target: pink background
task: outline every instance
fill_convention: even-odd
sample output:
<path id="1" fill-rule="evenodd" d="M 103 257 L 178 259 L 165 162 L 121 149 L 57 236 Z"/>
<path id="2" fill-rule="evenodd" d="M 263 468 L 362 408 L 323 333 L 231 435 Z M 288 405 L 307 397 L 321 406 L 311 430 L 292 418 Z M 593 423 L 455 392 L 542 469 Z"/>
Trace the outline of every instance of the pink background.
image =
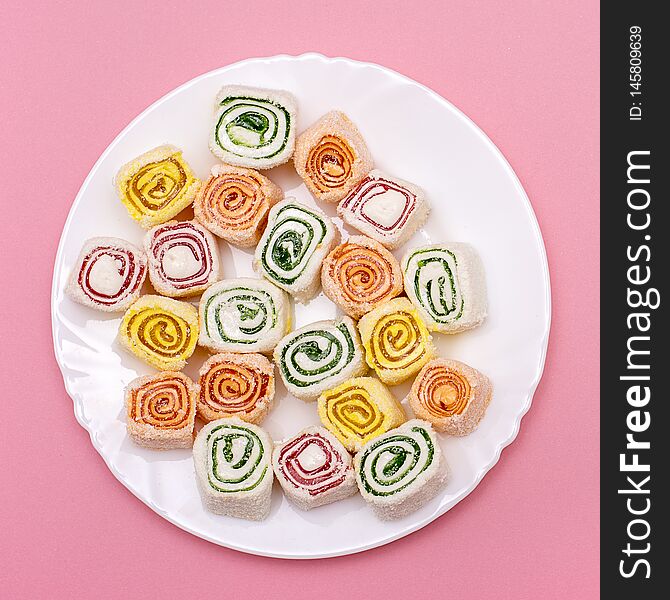
<path id="1" fill-rule="evenodd" d="M 213 588 L 226 597 L 269 598 L 291 594 L 298 598 L 385 598 L 449 595 L 465 599 L 596 598 L 598 594 L 599 327 L 598 298 L 599 221 L 598 204 L 599 13 L 595 0 L 457 2 L 441 0 L 378 2 L 209 2 L 207 7 L 185 2 L 29 3 L 12 0 L 0 4 L 0 50 L 3 166 L 2 273 L 0 316 L 5 328 L 1 349 L 5 378 L 5 423 L 0 450 L 0 597 L 147 598 L 209 597 Z M 51 348 L 49 301 L 52 267 L 60 232 L 71 204 L 90 167 L 119 131 L 151 102 L 196 75 L 245 57 L 312 51 L 381 63 L 433 88 L 469 115 L 499 146 L 517 172 L 532 201 L 546 241 L 553 284 L 554 318 L 545 374 L 518 437 L 474 493 L 433 524 L 399 542 L 358 555 L 313 562 L 293 562 L 249 556 L 215 546 L 179 530 L 154 514 L 114 479 L 75 420 Z"/>

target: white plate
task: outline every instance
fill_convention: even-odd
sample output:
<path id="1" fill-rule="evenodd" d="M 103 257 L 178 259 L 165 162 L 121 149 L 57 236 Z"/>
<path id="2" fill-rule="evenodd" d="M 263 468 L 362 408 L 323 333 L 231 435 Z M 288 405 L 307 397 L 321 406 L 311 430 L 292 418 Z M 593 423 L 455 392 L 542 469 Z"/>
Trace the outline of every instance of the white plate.
<path id="1" fill-rule="evenodd" d="M 213 542 L 246 552 L 277 557 L 310 558 L 348 554 L 384 544 L 417 530 L 443 514 L 472 491 L 516 435 L 542 373 L 550 324 L 550 289 L 547 262 L 541 234 L 527 196 L 506 160 L 482 131 L 452 105 L 427 88 L 381 66 L 312 54 L 247 60 L 203 75 L 174 90 L 137 117 L 110 145 L 91 170 L 73 204 L 60 241 L 53 278 L 52 314 L 55 351 L 77 418 L 115 476 L 154 511 L 185 530 Z M 331 108 L 343 109 L 359 126 L 378 167 L 425 188 L 433 208 L 429 223 L 404 247 L 442 241 L 470 241 L 479 251 L 486 269 L 491 315 L 481 328 L 455 336 L 436 336 L 441 355 L 462 360 L 490 375 L 495 387 L 493 401 L 479 429 L 466 438 L 442 437 L 442 445 L 454 473 L 444 493 L 415 514 L 393 523 L 378 521 L 359 496 L 305 513 L 291 507 L 275 485 L 270 518 L 259 524 L 209 514 L 203 508 L 196 488 L 190 451 L 150 451 L 136 448 L 126 437 L 122 408 L 122 388 L 135 377 L 152 369 L 120 350 L 114 340 L 120 319 L 78 305 L 63 296 L 64 284 L 86 237 L 117 236 L 138 244 L 144 234 L 116 197 L 111 180 L 121 164 L 148 149 L 166 142 L 178 145 L 201 178 L 216 161 L 207 148 L 214 98 L 221 85 L 231 83 L 287 89 L 299 100 L 299 131 Z M 276 405 L 263 424 L 276 441 L 318 421 L 315 406 L 288 396 L 279 382 Z M 250 253 L 220 243 L 225 277 L 252 275 Z M 313 200 L 290 165 L 269 171 L 269 176 L 289 195 L 312 204 Z M 334 306 L 321 295 L 307 306 L 296 305 L 297 326 L 338 314 Z M 206 354 L 199 349 L 185 371 L 194 377 Z M 409 385 L 393 388 L 398 398 L 403 398 Z M 334 205 L 321 207 L 334 216 Z"/>

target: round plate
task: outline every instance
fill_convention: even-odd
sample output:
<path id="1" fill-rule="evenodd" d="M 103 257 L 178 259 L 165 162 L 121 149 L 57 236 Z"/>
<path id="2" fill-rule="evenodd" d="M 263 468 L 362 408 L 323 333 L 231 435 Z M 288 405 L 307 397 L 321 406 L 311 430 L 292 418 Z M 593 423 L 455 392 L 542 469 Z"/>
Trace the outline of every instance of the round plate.
<path id="1" fill-rule="evenodd" d="M 550 285 L 544 245 L 531 205 L 512 169 L 490 140 L 461 112 L 429 89 L 399 74 L 376 65 L 310 54 L 248 60 L 202 75 L 165 96 L 137 117 L 109 146 L 92 169 L 77 196 L 64 228 L 56 259 L 52 295 L 52 316 L 55 351 L 77 418 L 115 476 L 153 510 L 181 528 L 220 545 L 255 554 L 293 558 L 313 558 L 348 554 L 384 544 L 417 530 L 443 514 L 474 489 L 516 434 L 542 373 L 550 325 Z M 215 95 L 222 85 L 234 83 L 290 90 L 299 100 L 299 132 L 333 107 L 343 110 L 358 125 L 379 168 L 424 187 L 433 209 L 428 223 L 396 255 L 413 246 L 444 241 L 470 241 L 479 252 L 487 273 L 490 315 L 482 327 L 454 336 L 435 335 L 440 355 L 464 361 L 486 373 L 494 382 L 494 398 L 478 430 L 465 438 L 442 437 L 441 441 L 453 474 L 444 492 L 416 513 L 396 522 L 380 522 L 358 496 L 304 513 L 292 507 L 275 484 L 271 514 L 265 522 L 255 523 L 209 514 L 203 507 L 196 487 L 190 450 L 156 452 L 137 448 L 126 436 L 123 409 L 123 387 L 132 379 L 153 370 L 122 351 L 114 341 L 121 315 L 107 315 L 75 304 L 63 295 L 66 280 L 85 239 L 95 236 L 115 236 L 140 244 L 144 231 L 128 217 L 111 184 L 119 165 L 164 142 L 179 146 L 197 174 L 204 178 L 216 161 L 207 148 Z M 308 425 L 319 423 L 315 406 L 290 397 L 278 381 L 276 403 L 263 425 L 277 441 Z M 225 278 L 253 275 L 250 252 L 220 243 Z M 288 195 L 310 204 L 315 202 L 291 166 L 285 165 L 267 173 Z M 296 327 L 339 314 L 322 294 L 307 305 L 295 306 Z M 206 356 L 199 349 L 184 370 L 193 378 Z M 392 388 L 399 400 L 406 395 L 409 385 Z M 335 205 L 320 205 L 333 217 Z"/>

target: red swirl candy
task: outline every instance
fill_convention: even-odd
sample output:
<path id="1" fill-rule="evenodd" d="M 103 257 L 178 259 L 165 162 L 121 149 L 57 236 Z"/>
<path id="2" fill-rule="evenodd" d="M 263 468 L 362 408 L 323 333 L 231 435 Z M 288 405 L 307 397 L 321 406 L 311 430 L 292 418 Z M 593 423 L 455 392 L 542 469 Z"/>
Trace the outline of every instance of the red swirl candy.
<path id="1" fill-rule="evenodd" d="M 334 448 L 329 440 L 316 433 L 304 433 L 286 444 L 281 450 L 279 457 L 279 467 L 283 476 L 297 488 L 306 489 L 311 496 L 315 496 L 339 485 L 344 481 L 348 468 L 339 452 Z M 314 466 L 304 463 L 300 456 L 311 445 L 316 445 L 318 451 L 323 453 L 325 460 Z"/>

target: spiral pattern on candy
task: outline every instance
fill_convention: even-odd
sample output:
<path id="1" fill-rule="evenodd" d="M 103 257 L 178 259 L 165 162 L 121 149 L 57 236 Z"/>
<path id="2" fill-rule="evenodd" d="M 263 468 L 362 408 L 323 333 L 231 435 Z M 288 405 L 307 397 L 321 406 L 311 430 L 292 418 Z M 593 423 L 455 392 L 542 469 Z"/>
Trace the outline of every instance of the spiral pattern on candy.
<path id="1" fill-rule="evenodd" d="M 273 365 L 262 355 L 243 355 L 226 353 L 216 355 L 208 360 L 200 371 L 198 411 L 201 417 L 208 421 L 231 416 L 237 416 L 243 420 L 256 423 L 265 415 L 274 394 L 274 386 Z"/>
<path id="2" fill-rule="evenodd" d="M 315 327 L 292 336 L 280 349 L 279 356 L 279 366 L 283 379 L 288 383 L 299 388 L 303 388 L 314 385 L 325 379 L 338 374 L 352 363 L 356 351 L 353 336 L 347 324 L 343 322 L 335 326 L 315 324 Z"/>
<path id="3" fill-rule="evenodd" d="M 379 497 L 391 496 L 415 483 L 418 477 L 433 463 L 435 448 L 429 432 L 419 424 L 409 427 L 396 430 L 368 443 L 357 456 L 357 464 L 359 483 L 367 493 Z"/>
<path id="4" fill-rule="evenodd" d="M 222 422 L 209 432 L 206 439 L 207 477 L 209 484 L 214 490 L 224 493 L 232 493 L 252 490 L 258 486 L 267 475 L 269 465 L 264 446 L 260 438 L 252 429 L 233 423 Z"/>
<path id="5" fill-rule="evenodd" d="M 370 352 L 369 356 L 374 367 L 380 367 L 384 369 L 404 369 L 423 358 L 426 353 L 425 335 L 422 330 L 423 326 L 413 313 L 406 311 L 398 311 L 381 317 L 373 329 L 370 344 Z"/>
<path id="6" fill-rule="evenodd" d="M 202 296 L 199 307 L 202 330 L 200 337 L 201 344 L 214 350 L 244 352 L 267 352 L 273 348 L 287 330 L 288 308 L 285 293 L 265 281 L 249 278 L 225 280 L 211 286 Z"/>
<path id="7" fill-rule="evenodd" d="M 170 145 L 164 145 L 147 152 L 120 168 L 115 180 L 118 194 L 132 218 L 138 220 L 143 227 L 149 227 L 168 220 L 192 203 L 195 194 L 200 184 L 183 158 L 180 149 Z"/>
<path id="8" fill-rule="evenodd" d="M 443 418 L 461 414 L 466 409 L 472 392 L 470 383 L 465 376 L 452 369 L 437 363 L 435 366 L 429 366 L 422 372 L 421 385 L 417 394 L 418 400 L 427 411 L 435 418 Z"/>
<path id="9" fill-rule="evenodd" d="M 383 431 L 384 416 L 377 405 L 371 398 L 369 392 L 364 387 L 356 385 L 346 385 L 343 390 L 341 386 L 331 392 L 325 394 L 325 410 L 328 417 L 328 423 L 333 428 L 341 440 L 353 437 L 365 440 Z"/>
<path id="10" fill-rule="evenodd" d="M 379 176 L 373 177 L 368 174 L 349 194 L 342 202 L 337 212 L 347 212 L 376 229 L 379 235 L 387 236 L 392 235 L 403 228 L 417 206 L 417 196 L 405 186 L 388 178 Z"/>
<path id="11" fill-rule="evenodd" d="M 218 99 L 219 106 L 211 142 L 212 151 L 224 161 L 233 164 L 246 164 L 256 162 L 259 168 L 267 168 L 274 165 L 265 162 L 292 151 L 290 144 L 292 140 L 292 100 L 288 94 L 276 92 L 269 90 L 247 89 L 235 86 L 222 89 Z"/>
<path id="12" fill-rule="evenodd" d="M 335 248 L 325 260 L 322 271 L 322 283 L 325 294 L 351 317 L 358 318 L 380 304 L 400 294 L 403 290 L 400 266 L 394 256 L 379 243 L 365 236 L 353 236 L 345 243 Z"/>
<path id="13" fill-rule="evenodd" d="M 171 157 L 162 160 L 149 163 L 136 172 L 127 183 L 126 188 L 127 197 L 139 212 L 154 212 L 162 209 L 175 199 L 185 187 L 188 179 L 184 168 L 178 159 Z"/>
<path id="14" fill-rule="evenodd" d="M 155 288 L 166 295 L 179 296 L 197 293 L 218 277 L 218 259 L 212 236 L 200 226 L 193 223 L 173 221 L 153 228 L 147 235 L 146 245 L 150 263 L 150 277 Z"/>
<path id="15" fill-rule="evenodd" d="M 324 135 L 310 151 L 307 158 L 306 170 L 314 185 L 318 190 L 323 191 L 340 188 L 346 184 L 350 178 L 355 158 L 353 150 L 343 138 L 333 135 Z"/>
<path id="16" fill-rule="evenodd" d="M 213 233 L 236 245 L 248 247 L 256 244 L 267 221 L 267 216 L 271 207 L 283 198 L 283 191 L 268 179 L 255 170 L 221 164 L 212 168 L 211 176 L 203 185 L 194 202 L 194 210 L 196 218 Z"/>
<path id="17" fill-rule="evenodd" d="M 157 429 L 179 429 L 189 425 L 192 408 L 191 393 L 184 377 L 176 373 L 164 378 L 154 378 L 131 390 L 129 401 L 129 417 L 137 423 L 150 426 Z"/>
<path id="18" fill-rule="evenodd" d="M 344 462 L 343 457 L 327 438 L 317 433 L 303 433 L 282 446 L 279 452 L 278 459 L 279 470 L 286 480 L 297 488 L 306 490 L 310 496 L 316 496 L 340 485 L 344 482 L 349 465 Z M 305 455 L 308 453 L 319 458 L 310 462 L 305 460 Z"/>
<path id="19" fill-rule="evenodd" d="M 178 369 L 184 366 L 186 359 L 192 355 L 197 341 L 198 334 L 197 311 L 189 304 L 157 296 L 146 295 L 140 298 L 126 312 L 120 326 L 119 341 L 131 352 L 157 368 L 163 370 Z"/>
<path id="20" fill-rule="evenodd" d="M 271 229 L 265 233 L 261 241 L 260 262 L 265 275 L 272 281 L 278 284 L 291 285 L 303 274 L 317 249 L 322 243 L 327 233 L 327 226 L 323 216 L 305 206 L 295 203 L 288 203 L 281 206 L 270 224 Z"/>
<path id="21" fill-rule="evenodd" d="M 446 248 L 427 248 L 412 251 L 404 261 L 404 269 L 407 285 L 411 288 L 409 292 L 412 297 L 435 323 L 444 324 L 456 321 L 461 318 L 464 308 L 464 301 L 458 276 L 458 262 L 455 254 Z"/>
<path id="22" fill-rule="evenodd" d="M 81 261 L 76 281 L 79 291 L 94 305 L 110 308 L 122 305 L 127 298 L 138 294 L 146 276 L 146 261 L 140 253 L 129 248 L 127 243 L 120 241 L 120 245 L 94 244 L 92 248 L 87 248 Z"/>

